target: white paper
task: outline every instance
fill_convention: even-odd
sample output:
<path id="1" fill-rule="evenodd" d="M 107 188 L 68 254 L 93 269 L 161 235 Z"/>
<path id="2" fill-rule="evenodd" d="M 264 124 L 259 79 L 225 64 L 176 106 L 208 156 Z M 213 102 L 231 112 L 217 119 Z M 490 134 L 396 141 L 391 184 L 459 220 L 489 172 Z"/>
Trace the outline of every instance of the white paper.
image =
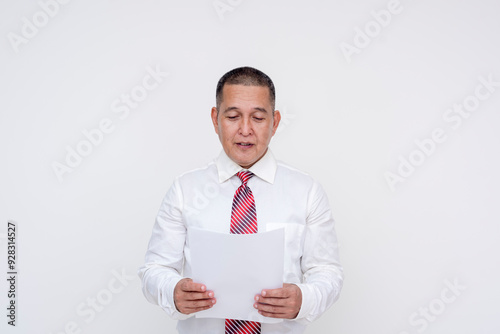
<path id="1" fill-rule="evenodd" d="M 255 295 L 260 294 L 263 289 L 270 289 L 281 288 L 283 284 L 284 252 L 284 228 L 267 232 L 252 234 L 224 234 L 190 227 L 188 231 L 188 239 L 191 251 L 192 281 L 205 284 L 209 290 L 213 290 L 217 303 L 210 309 L 196 313 L 197 318 L 223 318 L 256 321 L 267 323 L 276 323 L 283 320 L 261 316 L 253 306 Z"/>

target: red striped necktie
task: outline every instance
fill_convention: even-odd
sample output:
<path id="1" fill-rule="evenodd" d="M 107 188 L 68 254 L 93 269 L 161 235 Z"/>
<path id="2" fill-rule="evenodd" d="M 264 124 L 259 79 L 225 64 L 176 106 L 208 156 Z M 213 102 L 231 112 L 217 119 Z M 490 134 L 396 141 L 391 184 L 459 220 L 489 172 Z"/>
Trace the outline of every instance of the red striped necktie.
<path id="1" fill-rule="evenodd" d="M 254 174 L 248 171 L 241 171 L 236 174 L 242 182 L 241 186 L 236 191 L 234 196 L 232 208 L 230 234 L 247 234 L 258 233 L 255 203 L 251 189 L 248 187 L 247 182 Z M 225 334 L 261 334 L 261 323 L 257 322 L 232 319 L 225 319 Z"/>

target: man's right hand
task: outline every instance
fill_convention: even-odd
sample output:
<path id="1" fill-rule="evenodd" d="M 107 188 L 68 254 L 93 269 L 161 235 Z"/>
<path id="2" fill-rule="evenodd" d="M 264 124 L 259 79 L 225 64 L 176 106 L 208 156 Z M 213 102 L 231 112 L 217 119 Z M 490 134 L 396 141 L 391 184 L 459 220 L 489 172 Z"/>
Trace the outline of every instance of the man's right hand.
<path id="1" fill-rule="evenodd" d="M 207 291 L 206 286 L 199 283 L 195 283 L 189 278 L 184 278 L 178 282 L 174 289 L 174 300 L 176 308 L 180 313 L 189 314 L 197 312 L 211 308 L 216 302 L 213 291 Z"/>

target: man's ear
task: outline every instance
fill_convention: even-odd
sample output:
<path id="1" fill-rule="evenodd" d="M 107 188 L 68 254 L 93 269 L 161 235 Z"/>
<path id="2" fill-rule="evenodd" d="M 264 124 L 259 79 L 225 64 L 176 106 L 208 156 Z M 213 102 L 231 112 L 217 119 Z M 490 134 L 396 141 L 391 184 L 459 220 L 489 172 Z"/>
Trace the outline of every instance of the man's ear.
<path id="1" fill-rule="evenodd" d="M 273 122 L 273 128 L 272 135 L 274 136 L 275 133 L 279 125 L 281 118 L 280 112 L 277 110 L 274 111 Z"/>
<path id="2" fill-rule="evenodd" d="M 211 110 L 211 116 L 214 127 L 216 134 L 219 134 L 218 129 L 218 112 L 216 107 L 213 107 Z"/>

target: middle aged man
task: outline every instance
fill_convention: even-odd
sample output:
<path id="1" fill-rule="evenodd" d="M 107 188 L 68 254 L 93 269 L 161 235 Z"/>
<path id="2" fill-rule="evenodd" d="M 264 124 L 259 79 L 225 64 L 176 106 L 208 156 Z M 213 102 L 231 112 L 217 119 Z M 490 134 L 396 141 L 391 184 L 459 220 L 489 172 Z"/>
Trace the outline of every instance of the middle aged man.
<path id="1" fill-rule="evenodd" d="M 205 167 L 178 176 L 164 198 L 154 226 L 145 261 L 139 272 L 143 285 L 143 293 L 149 301 L 160 306 L 172 317 L 179 320 L 177 328 L 182 333 L 302 333 L 308 323 L 316 319 L 337 300 L 342 286 L 343 274 L 338 258 L 337 242 L 333 220 L 326 195 L 320 185 L 309 176 L 283 163 L 276 161 L 268 146 L 280 122 L 280 113 L 275 108 L 275 88 L 270 78 L 259 70 L 249 67 L 241 67 L 226 73 L 219 81 L 216 92 L 216 106 L 211 109 L 212 122 L 223 148 L 217 159 Z M 217 295 L 201 282 L 194 282 L 189 278 L 192 272 L 189 243 L 186 236 L 189 227 L 195 227 L 223 233 L 255 233 L 283 227 L 285 231 L 285 265 L 282 289 L 264 289 L 255 297 L 254 306 L 262 316 L 285 319 L 280 323 L 272 324 L 226 319 L 196 318 L 194 313 L 214 307 Z M 217 196 L 203 196 L 205 188 Z"/>

